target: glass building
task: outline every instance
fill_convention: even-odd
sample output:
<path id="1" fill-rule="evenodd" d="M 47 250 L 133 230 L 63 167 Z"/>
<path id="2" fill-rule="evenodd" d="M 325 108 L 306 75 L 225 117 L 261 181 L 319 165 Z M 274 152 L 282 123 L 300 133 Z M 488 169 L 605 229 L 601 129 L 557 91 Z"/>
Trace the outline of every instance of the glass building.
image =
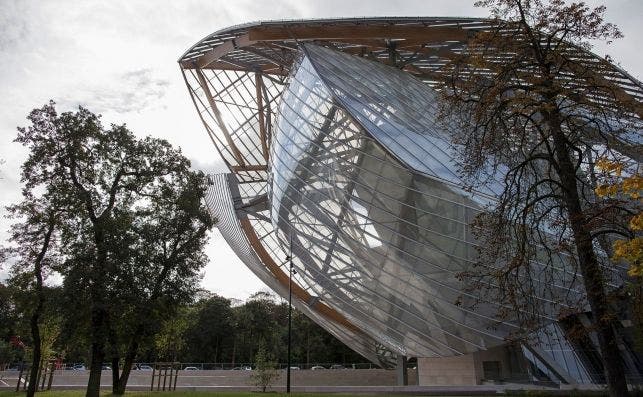
<path id="1" fill-rule="evenodd" d="M 470 223 L 501 189 L 492 182 L 477 190 L 467 189 L 459 174 L 449 131 L 437 125 L 436 85 L 443 75 L 442 67 L 457 55 L 474 32 L 488 26 L 490 21 L 462 18 L 364 18 L 352 19 L 259 22 L 226 28 L 202 39 L 178 59 L 188 90 L 205 128 L 230 172 L 211 176 L 207 204 L 218 220 L 218 229 L 236 254 L 260 279 L 281 296 L 288 297 L 290 254 L 295 271 L 292 285 L 293 305 L 367 359 L 384 367 L 392 367 L 404 357 L 418 357 L 419 384 L 473 384 L 488 381 L 543 382 L 574 384 L 603 382 L 602 370 L 593 339 L 567 339 L 570 324 L 553 320 L 531 343 L 507 343 L 507 337 L 519 329 L 513 321 L 500 321 L 491 314 L 498 310 L 492 301 L 472 310 L 476 292 L 466 291 L 457 275 L 475 262 L 477 253 Z M 614 66 L 608 77 L 637 100 L 643 98 L 642 84 Z M 633 377 L 641 373 L 641 364 L 630 348 L 626 326 L 621 334 L 626 365 Z M 552 294 L 564 294 L 575 288 L 573 278 L 562 271 L 559 282 L 547 289 Z M 554 305 L 548 296 L 536 296 L 543 306 Z M 574 321 L 588 321 L 582 313 Z M 586 53 L 588 63 L 596 61 Z"/>

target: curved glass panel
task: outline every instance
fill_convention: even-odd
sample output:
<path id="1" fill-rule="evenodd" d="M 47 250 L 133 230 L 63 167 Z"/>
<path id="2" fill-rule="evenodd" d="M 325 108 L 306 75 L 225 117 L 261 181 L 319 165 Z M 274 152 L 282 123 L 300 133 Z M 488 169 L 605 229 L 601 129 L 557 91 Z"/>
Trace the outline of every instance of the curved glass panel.
<path id="1" fill-rule="evenodd" d="M 238 184 L 235 189 L 238 196 L 233 198 L 230 185 L 236 178 L 233 174 L 209 175 L 210 186 L 206 195 L 206 204 L 213 215 L 218 219 L 217 227 L 222 236 L 238 256 L 250 270 L 275 292 L 282 296 L 288 296 L 288 288 L 281 284 L 274 274 L 270 272 L 266 266 L 257 255 L 256 251 L 248 241 L 247 233 L 240 225 L 240 217 L 235 208 L 235 198 L 239 201 L 243 193 L 238 190 Z M 330 320 L 312 307 L 310 302 L 303 302 L 297 299 L 293 299 L 293 305 L 341 341 L 368 359 L 385 367 L 390 366 L 390 357 L 385 356 L 390 353 L 382 350 L 377 342 L 358 330 L 348 328 L 336 322 Z M 274 250 L 278 248 L 273 240 L 273 247 L 270 247 L 270 224 L 254 222 L 253 229 L 262 235 L 262 244 L 276 256 Z"/>
<path id="2" fill-rule="evenodd" d="M 474 196 L 455 184 L 454 164 L 446 162 L 448 143 L 433 129 L 411 135 L 412 129 L 419 130 L 419 115 L 406 125 L 391 111 L 390 117 L 369 126 L 390 133 L 396 128 L 400 136 L 416 140 L 413 151 L 430 153 L 421 165 L 426 172 L 421 172 L 400 161 L 393 152 L 405 150 L 408 156 L 410 144 L 386 146 L 370 130 L 365 130 L 358 111 L 371 108 L 372 101 L 362 105 L 346 105 L 334 96 L 340 88 L 330 89 L 326 86 L 327 76 L 319 73 L 316 61 L 303 55 L 283 94 L 271 147 L 270 166 L 270 218 L 283 247 L 293 246 L 293 255 L 303 281 L 320 298 L 396 353 L 423 357 L 456 355 L 480 350 L 503 343 L 504 337 L 517 329 L 511 322 L 499 323 L 491 317 L 499 308 L 492 301 L 474 311 L 466 308 L 479 297 L 472 292 L 465 291 L 457 276 L 475 262 L 477 253 L 470 225 L 488 196 Z M 394 96 L 395 105 L 386 105 L 388 86 L 402 83 L 376 80 L 380 98 L 376 101 L 382 109 L 407 109 L 406 102 L 414 99 Z M 550 289 L 568 292 L 566 285 L 553 285 Z M 534 296 L 545 305 L 554 304 L 541 296 Z M 319 50 L 327 61 L 332 50 Z M 357 93 L 348 86 L 341 92 Z M 446 166 L 437 166 L 444 159 Z"/>
<path id="3" fill-rule="evenodd" d="M 315 45 L 305 45 L 304 50 L 314 67 L 334 96 L 366 130 L 371 135 L 397 158 L 413 170 L 459 186 L 465 186 L 465 181 L 458 176 L 455 150 L 450 142 L 450 134 L 436 124 L 438 95 L 433 89 L 407 73 L 383 64 Z M 481 187 L 483 194 L 493 195 L 503 190 L 497 185 L 489 185 Z M 480 203 L 488 203 L 489 199 L 479 197 Z"/>
<path id="4" fill-rule="evenodd" d="M 474 257 L 468 226 L 480 205 L 438 180 L 411 172 L 383 150 L 336 102 L 308 59 L 303 57 L 283 96 L 271 148 L 271 219 L 285 247 L 292 241 L 295 260 L 302 276 L 318 296 L 393 351 L 401 354 L 421 356 L 454 355 L 478 350 L 502 342 L 502 336 L 513 326 L 501 323 L 498 331 L 487 331 L 490 318 L 458 307 L 453 303 L 462 292 L 456 282 L 456 276 Z"/>

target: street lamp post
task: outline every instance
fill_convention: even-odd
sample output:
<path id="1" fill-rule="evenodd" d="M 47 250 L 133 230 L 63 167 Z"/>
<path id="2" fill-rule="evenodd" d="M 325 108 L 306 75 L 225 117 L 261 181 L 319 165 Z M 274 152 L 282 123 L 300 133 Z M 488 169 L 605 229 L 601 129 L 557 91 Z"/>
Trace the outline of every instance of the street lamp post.
<path id="1" fill-rule="evenodd" d="M 291 393 L 291 343 L 292 321 L 292 278 L 293 272 L 292 249 L 292 230 L 290 236 L 290 254 L 287 258 L 289 261 L 289 288 L 288 311 L 288 331 L 287 354 L 287 368 L 286 393 Z"/>
<path id="2" fill-rule="evenodd" d="M 290 256 L 289 277 L 289 297 L 288 320 L 288 336 L 287 359 L 287 379 L 286 392 L 290 394 L 291 384 L 291 343 L 292 321 L 292 276 L 293 270 L 292 263 L 292 259 Z"/>

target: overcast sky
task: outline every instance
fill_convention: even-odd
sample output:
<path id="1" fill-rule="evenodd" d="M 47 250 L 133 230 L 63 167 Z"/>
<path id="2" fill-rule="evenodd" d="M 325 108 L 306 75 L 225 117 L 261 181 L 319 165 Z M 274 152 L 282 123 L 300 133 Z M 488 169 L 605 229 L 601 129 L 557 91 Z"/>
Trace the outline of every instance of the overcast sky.
<path id="1" fill-rule="evenodd" d="M 25 157 L 25 151 L 13 142 L 17 126 L 25 126 L 27 112 L 53 98 L 57 102 L 59 111 L 72 110 L 80 104 L 103 116 L 104 123 L 125 123 L 140 136 L 151 135 L 163 138 L 182 148 L 195 167 L 210 172 L 223 172 L 222 163 L 207 136 L 188 95 L 176 61 L 189 47 L 209 33 L 228 26 L 257 20 L 356 16 L 486 16 L 486 10 L 474 8 L 472 0 L 422 1 L 279 0 L 261 1 L 238 0 L 106 1 L 52 1 L 0 0 L 0 158 L 6 161 L 0 168 L 0 244 L 7 236 L 4 206 L 19 199 L 19 167 Z M 594 49 L 600 55 L 608 54 L 633 76 L 641 80 L 643 69 L 642 38 L 643 0 L 589 1 L 589 4 L 607 4 L 607 19 L 620 27 L 626 37 L 608 47 L 602 45 Z M 201 286 L 224 296 L 242 299 L 265 287 L 235 256 L 215 229 L 207 250 L 210 260 Z"/>

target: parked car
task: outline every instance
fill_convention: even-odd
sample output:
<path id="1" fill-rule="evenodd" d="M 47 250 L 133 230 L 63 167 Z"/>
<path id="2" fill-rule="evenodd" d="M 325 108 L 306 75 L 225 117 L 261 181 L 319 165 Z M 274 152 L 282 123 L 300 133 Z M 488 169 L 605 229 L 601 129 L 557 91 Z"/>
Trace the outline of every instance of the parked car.
<path id="1" fill-rule="evenodd" d="M 188 366 L 183 369 L 186 371 L 198 371 L 199 369 L 199 368 L 192 366 Z"/>
<path id="2" fill-rule="evenodd" d="M 330 369 L 344 369 L 346 368 L 342 365 L 338 364 L 335 364 L 330 366 Z"/>
<path id="3" fill-rule="evenodd" d="M 73 366 L 73 370 L 78 370 L 76 371 L 82 370 L 86 370 L 86 366 L 85 368 L 84 364 L 77 364 Z"/>
<path id="4" fill-rule="evenodd" d="M 242 366 L 241 368 L 242 370 L 246 370 L 248 371 L 252 370 L 252 367 L 250 366 Z"/>
<path id="5" fill-rule="evenodd" d="M 101 369 L 104 370 L 111 370 L 112 368 L 108 365 L 103 365 Z"/>
<path id="6" fill-rule="evenodd" d="M 299 370 L 302 369 L 298 366 L 291 366 L 290 369 L 293 370 Z"/>
<path id="7" fill-rule="evenodd" d="M 316 365 L 311 367 L 311 370 L 321 370 L 326 369 L 325 367 L 318 365 Z"/>
<path id="8" fill-rule="evenodd" d="M 139 370 L 144 371 L 151 371 L 154 369 L 151 366 L 147 365 L 139 365 Z"/>

